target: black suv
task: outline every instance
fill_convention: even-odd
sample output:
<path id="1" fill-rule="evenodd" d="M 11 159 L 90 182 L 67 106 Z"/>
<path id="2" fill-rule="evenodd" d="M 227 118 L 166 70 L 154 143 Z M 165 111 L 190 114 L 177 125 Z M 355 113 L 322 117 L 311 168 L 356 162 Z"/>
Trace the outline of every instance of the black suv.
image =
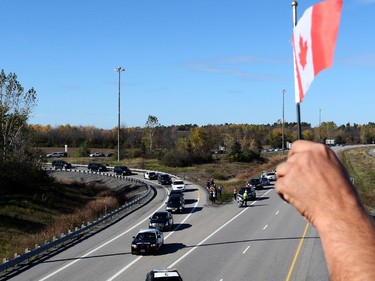
<path id="1" fill-rule="evenodd" d="M 170 230 L 172 227 L 174 222 L 173 221 L 173 216 L 170 212 L 164 211 L 157 211 L 159 212 L 155 212 L 151 218 L 150 216 L 149 228 L 156 228 L 160 230 Z"/>
<path id="2" fill-rule="evenodd" d="M 131 247 L 131 251 L 132 255 L 137 254 L 157 253 L 164 244 L 164 238 L 163 234 L 160 230 L 156 229 L 143 229 L 145 230 L 140 230 L 137 235 L 132 242 Z"/>
<path id="3" fill-rule="evenodd" d="M 176 194 L 172 195 L 170 195 L 167 202 L 166 203 L 166 211 L 171 212 L 178 212 L 182 213 L 184 210 L 185 203 L 184 198 L 183 196 Z"/>
<path id="4" fill-rule="evenodd" d="M 255 187 L 255 189 L 262 189 L 263 187 L 263 186 L 259 178 L 252 178 L 249 183 Z"/>
<path id="5" fill-rule="evenodd" d="M 129 168 L 125 166 L 115 166 L 113 171 L 118 175 L 130 175 L 132 174 Z"/>
<path id="6" fill-rule="evenodd" d="M 55 170 L 58 169 L 62 170 L 63 169 L 71 169 L 72 167 L 73 166 L 69 163 L 65 161 L 61 160 L 55 160 L 53 161 L 52 162 L 52 166 Z"/>
<path id="7" fill-rule="evenodd" d="M 171 177 L 167 174 L 159 174 L 158 176 L 158 180 L 159 184 L 165 185 L 169 185 L 173 183 L 172 182 Z"/>
<path id="8" fill-rule="evenodd" d="M 94 171 L 99 172 L 103 172 L 107 171 L 107 167 L 104 165 L 100 163 L 89 163 L 88 166 L 88 170 L 92 172 Z"/>

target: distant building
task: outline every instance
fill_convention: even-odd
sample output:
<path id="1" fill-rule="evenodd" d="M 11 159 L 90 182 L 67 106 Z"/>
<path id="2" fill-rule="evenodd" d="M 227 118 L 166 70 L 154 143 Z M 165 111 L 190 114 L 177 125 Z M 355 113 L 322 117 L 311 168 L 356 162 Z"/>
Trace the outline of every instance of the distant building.
<path id="1" fill-rule="evenodd" d="M 334 146 L 335 144 L 335 140 L 333 139 L 326 139 L 325 142 L 326 145 L 329 146 Z"/>

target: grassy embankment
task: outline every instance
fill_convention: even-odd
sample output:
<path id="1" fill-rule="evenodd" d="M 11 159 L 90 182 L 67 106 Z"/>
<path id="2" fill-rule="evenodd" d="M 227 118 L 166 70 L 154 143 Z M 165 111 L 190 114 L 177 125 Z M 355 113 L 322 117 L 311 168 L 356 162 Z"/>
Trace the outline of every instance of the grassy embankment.
<path id="1" fill-rule="evenodd" d="M 354 179 L 354 184 L 356 187 L 360 196 L 362 202 L 365 206 L 368 212 L 373 216 L 375 216 L 375 156 L 368 153 L 375 148 L 373 147 L 371 148 L 362 148 L 346 150 L 342 155 L 342 161 L 348 171 L 350 177 Z"/>
<path id="2" fill-rule="evenodd" d="M 30 190 L 26 190 L 4 194 L 0 198 L 0 258 L 12 259 L 15 253 L 22 254 L 26 248 L 30 249 L 34 249 L 36 244 L 41 245 L 62 233 L 67 233 L 69 229 L 73 229 L 84 222 L 91 221 L 103 215 L 105 212 L 116 209 L 120 203 L 118 194 L 111 193 L 105 186 L 94 183 L 88 185 L 72 182 L 61 182 L 50 186 L 44 186 Z"/>

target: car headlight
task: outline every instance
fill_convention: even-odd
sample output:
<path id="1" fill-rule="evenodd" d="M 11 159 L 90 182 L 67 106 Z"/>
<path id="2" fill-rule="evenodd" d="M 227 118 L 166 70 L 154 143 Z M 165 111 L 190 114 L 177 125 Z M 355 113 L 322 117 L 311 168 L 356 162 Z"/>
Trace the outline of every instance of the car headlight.
<path id="1" fill-rule="evenodd" d="M 156 244 L 151 244 L 151 247 L 156 247 Z"/>
<path id="2" fill-rule="evenodd" d="M 133 248 L 137 248 L 137 245 L 133 244 L 130 246 Z"/>

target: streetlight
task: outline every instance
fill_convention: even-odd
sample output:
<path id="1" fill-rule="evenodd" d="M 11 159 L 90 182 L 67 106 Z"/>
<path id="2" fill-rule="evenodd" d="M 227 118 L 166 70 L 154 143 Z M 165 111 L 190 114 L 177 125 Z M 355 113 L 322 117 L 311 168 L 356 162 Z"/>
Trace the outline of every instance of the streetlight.
<path id="1" fill-rule="evenodd" d="M 321 109 L 319 109 L 319 141 L 321 144 Z"/>
<path id="2" fill-rule="evenodd" d="M 121 67 L 118 67 L 113 70 L 117 72 L 118 72 L 119 76 L 118 81 L 118 130 L 117 143 L 118 141 L 117 156 L 119 162 L 120 160 L 120 73 L 123 71 L 125 71 L 125 69 Z"/>
<path id="3" fill-rule="evenodd" d="M 284 95 L 286 91 L 284 88 L 282 91 L 282 98 L 283 96 L 282 103 L 282 154 L 284 154 Z"/>

